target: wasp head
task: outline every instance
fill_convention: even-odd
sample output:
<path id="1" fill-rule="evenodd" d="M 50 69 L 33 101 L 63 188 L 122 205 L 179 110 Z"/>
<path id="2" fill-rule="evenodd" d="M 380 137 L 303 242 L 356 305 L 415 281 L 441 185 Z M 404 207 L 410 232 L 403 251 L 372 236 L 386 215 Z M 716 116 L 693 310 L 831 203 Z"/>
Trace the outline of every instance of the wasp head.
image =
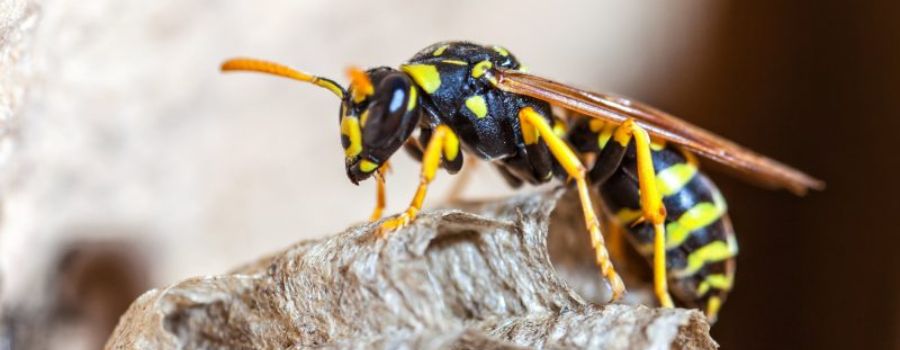
<path id="1" fill-rule="evenodd" d="M 364 71 L 353 68 L 347 69 L 351 82 L 348 93 L 344 95 L 340 114 L 341 140 L 344 148 L 347 174 L 350 180 L 355 183 L 370 177 L 391 155 L 397 151 L 410 136 L 418 123 L 420 115 L 417 89 L 407 75 L 397 70 L 382 67 Z"/>

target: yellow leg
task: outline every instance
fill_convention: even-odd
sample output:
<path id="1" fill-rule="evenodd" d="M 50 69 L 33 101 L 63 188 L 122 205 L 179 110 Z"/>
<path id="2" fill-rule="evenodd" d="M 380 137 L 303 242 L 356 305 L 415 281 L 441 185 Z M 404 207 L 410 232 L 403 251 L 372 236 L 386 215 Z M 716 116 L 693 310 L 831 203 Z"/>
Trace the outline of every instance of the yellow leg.
<path id="1" fill-rule="evenodd" d="M 612 258 L 620 267 L 626 262 L 624 228 L 615 223 L 611 222 L 611 218 L 606 217 L 601 220 L 603 232 L 608 234 L 608 241 L 607 245 L 609 249 Z"/>
<path id="2" fill-rule="evenodd" d="M 669 308 L 674 306 L 668 291 L 666 266 L 665 227 L 666 212 L 656 182 L 655 172 L 651 158 L 650 139 L 648 133 L 635 123 L 633 119 L 629 119 L 618 127 L 614 135 L 614 140 L 624 147 L 633 139 L 635 143 L 638 177 L 640 193 L 640 202 L 643 214 L 643 219 L 653 224 L 655 233 L 653 246 L 654 250 L 653 264 L 654 280 L 654 290 L 661 306 Z"/>
<path id="3" fill-rule="evenodd" d="M 553 129 L 543 116 L 536 112 L 531 107 L 525 107 L 519 113 L 519 117 L 524 139 L 527 145 L 536 142 L 539 137 L 543 137 L 550 151 L 566 171 L 569 176 L 575 180 L 580 198 L 585 221 L 595 252 L 596 263 L 604 276 L 610 283 L 613 294 L 613 301 L 618 299 L 625 293 L 625 287 L 620 277 L 616 272 L 610 259 L 600 230 L 599 223 L 592 205 L 589 193 L 589 189 L 586 179 L 586 171 L 575 152 L 558 136 L 554 133 Z"/>
<path id="4" fill-rule="evenodd" d="M 385 178 L 386 174 L 390 169 L 390 164 L 386 161 L 377 171 L 375 175 L 376 183 L 376 205 L 370 217 L 370 221 L 375 221 L 381 218 L 384 209 L 386 205 L 386 195 Z"/>
<path id="5" fill-rule="evenodd" d="M 439 125 L 435 129 L 423 155 L 422 162 L 422 167 L 419 185 L 415 194 L 409 206 L 406 211 L 383 222 L 379 233 L 383 235 L 389 232 L 403 227 L 413 220 L 422 207 L 428 186 L 433 179 L 440 164 L 445 144 L 448 140 L 452 142 L 457 137 L 449 127 L 445 125 Z"/>

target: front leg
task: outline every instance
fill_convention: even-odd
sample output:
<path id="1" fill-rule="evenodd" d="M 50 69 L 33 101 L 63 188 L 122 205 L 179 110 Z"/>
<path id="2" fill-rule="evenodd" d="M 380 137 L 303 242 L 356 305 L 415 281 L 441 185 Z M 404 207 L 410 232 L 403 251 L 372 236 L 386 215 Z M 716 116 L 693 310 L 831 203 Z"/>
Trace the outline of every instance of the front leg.
<path id="1" fill-rule="evenodd" d="M 413 198 L 408 208 L 402 213 L 387 220 L 381 224 L 379 234 L 383 236 L 392 231 L 403 227 L 410 223 L 421 209 L 429 185 L 435 176 L 437 170 L 440 166 L 442 158 L 446 161 L 451 162 L 457 159 L 460 155 L 459 140 L 455 133 L 447 126 L 442 124 L 435 128 L 422 157 L 422 167 L 419 185 Z"/>
<path id="2" fill-rule="evenodd" d="M 386 205 L 386 187 L 385 183 L 386 181 L 385 177 L 390 168 L 389 162 L 385 161 L 383 165 L 378 169 L 375 175 L 376 183 L 376 205 L 370 217 L 370 221 L 375 221 L 381 218 L 384 209 Z"/>

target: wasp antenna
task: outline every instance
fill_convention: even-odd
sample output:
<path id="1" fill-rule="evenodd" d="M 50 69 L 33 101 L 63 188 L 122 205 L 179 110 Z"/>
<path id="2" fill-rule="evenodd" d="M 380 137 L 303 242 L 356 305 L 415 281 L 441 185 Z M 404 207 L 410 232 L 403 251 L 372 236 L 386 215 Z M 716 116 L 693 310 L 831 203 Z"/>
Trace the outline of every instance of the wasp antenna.
<path id="1" fill-rule="evenodd" d="M 346 73 L 350 80 L 350 92 L 354 101 L 359 102 L 363 101 L 368 96 L 372 95 L 374 92 L 373 84 L 367 74 L 361 69 L 355 66 L 351 66 L 346 69 Z"/>
<path id="2" fill-rule="evenodd" d="M 236 58 L 225 61 L 220 68 L 221 72 L 241 71 L 246 71 L 259 72 L 278 76 L 314 84 L 315 85 L 327 89 L 340 98 L 343 98 L 345 91 L 339 84 L 332 80 L 308 74 L 280 64 L 264 60 L 245 58 Z"/>

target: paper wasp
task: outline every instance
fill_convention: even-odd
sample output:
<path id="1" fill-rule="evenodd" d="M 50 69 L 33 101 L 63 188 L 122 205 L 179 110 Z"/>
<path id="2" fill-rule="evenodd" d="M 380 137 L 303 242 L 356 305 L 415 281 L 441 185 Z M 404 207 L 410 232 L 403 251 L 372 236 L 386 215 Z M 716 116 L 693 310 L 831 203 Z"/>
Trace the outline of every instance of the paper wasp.
<path id="1" fill-rule="evenodd" d="M 372 219 L 378 219 L 384 206 L 384 174 L 390 157 L 402 146 L 423 163 L 418 188 L 407 210 L 380 223 L 384 233 L 408 224 L 421 208 L 430 183 L 441 166 L 451 174 L 460 171 L 465 153 L 492 162 L 512 186 L 544 183 L 555 177 L 575 182 L 600 272 L 610 283 L 615 301 L 626 290 L 610 259 L 589 194 L 590 183 L 597 186 L 614 224 L 628 232 L 629 240 L 650 261 L 654 274 L 654 291 L 662 307 L 673 307 L 670 290 L 685 304 L 703 309 L 713 320 L 733 283 L 737 244 L 726 210 L 726 205 L 715 185 L 699 171 L 694 153 L 732 168 L 770 187 L 787 189 L 799 195 L 810 189 L 823 189 L 824 183 L 794 169 L 764 157 L 663 112 L 625 98 L 585 91 L 526 73 L 520 63 L 506 48 L 463 42 L 441 42 L 419 52 L 399 68 L 380 67 L 367 70 L 349 69 L 350 85 L 345 89 L 331 79 L 314 76 L 274 63 L 251 59 L 231 59 L 221 66 L 222 71 L 256 71 L 304 81 L 329 90 L 342 100 L 339 119 L 348 177 L 354 183 L 375 176 L 378 201 Z M 570 121 L 552 114 L 551 104 L 574 113 Z M 593 154 L 594 164 L 582 164 L 586 154 Z"/>

